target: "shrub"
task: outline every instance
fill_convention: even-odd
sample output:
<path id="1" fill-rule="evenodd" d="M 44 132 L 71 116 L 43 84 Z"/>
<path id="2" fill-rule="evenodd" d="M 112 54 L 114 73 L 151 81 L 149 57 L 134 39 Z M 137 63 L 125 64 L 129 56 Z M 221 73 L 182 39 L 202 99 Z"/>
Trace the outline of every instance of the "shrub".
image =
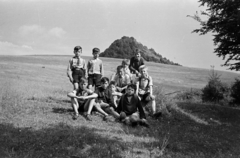
<path id="1" fill-rule="evenodd" d="M 176 99 L 179 101 L 195 102 L 201 102 L 202 100 L 202 91 L 197 89 L 192 89 L 190 90 L 184 91 L 180 93 L 179 93 L 173 98 Z"/>
<path id="2" fill-rule="evenodd" d="M 235 81 L 231 87 L 231 92 L 230 96 L 233 98 L 232 103 L 235 104 L 240 105 L 240 79 L 237 79 L 236 77 Z"/>
<path id="3" fill-rule="evenodd" d="M 219 101 L 224 99 L 228 97 L 229 89 L 227 85 L 221 82 L 220 77 L 213 69 L 211 72 L 210 76 L 209 74 L 209 79 L 208 83 L 202 90 L 202 100 L 205 102 L 212 102 L 219 103 Z"/>

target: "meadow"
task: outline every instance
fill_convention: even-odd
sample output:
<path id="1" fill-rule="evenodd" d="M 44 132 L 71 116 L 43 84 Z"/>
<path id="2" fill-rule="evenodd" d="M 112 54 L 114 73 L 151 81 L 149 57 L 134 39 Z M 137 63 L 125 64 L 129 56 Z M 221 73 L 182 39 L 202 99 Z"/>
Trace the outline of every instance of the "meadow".
<path id="1" fill-rule="evenodd" d="M 149 68 L 149 74 L 153 77 L 154 83 L 154 91 L 157 96 L 157 105 L 160 106 L 163 102 L 171 110 L 171 114 L 165 115 L 156 120 L 147 117 L 151 127 L 147 128 L 139 126 L 135 127 L 130 127 L 117 122 L 112 121 L 108 122 L 102 121 L 102 116 L 96 114 L 92 115 L 93 121 L 89 122 L 80 116 L 77 120 L 72 120 L 72 111 L 69 98 L 66 96 L 73 88 L 67 77 L 66 73 L 67 63 L 71 56 L 0 56 L 0 158 L 45 158 L 49 157 L 64 158 L 113 157 L 138 158 L 159 157 L 167 158 L 214 157 L 218 158 L 233 157 L 240 157 L 240 127 L 239 123 L 240 119 L 240 109 L 203 103 L 186 102 L 174 100 L 170 93 L 179 92 L 195 89 L 201 89 L 208 83 L 209 70 L 203 69 L 175 66 L 153 63 L 145 63 Z M 105 76 L 109 77 L 121 63 L 121 59 L 101 58 L 104 62 Z M 239 74 L 229 72 L 217 71 L 221 76 L 222 81 L 231 84 Z M 83 57 L 87 60 L 91 57 Z"/>

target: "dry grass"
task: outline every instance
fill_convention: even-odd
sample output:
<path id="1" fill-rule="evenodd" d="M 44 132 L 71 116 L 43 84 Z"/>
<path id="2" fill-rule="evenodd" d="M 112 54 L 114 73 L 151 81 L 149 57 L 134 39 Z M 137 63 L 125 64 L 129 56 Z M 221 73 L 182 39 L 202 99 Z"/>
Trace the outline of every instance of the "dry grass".
<path id="1" fill-rule="evenodd" d="M 207 82 L 208 71 L 199 69 L 195 69 L 151 63 L 146 63 L 150 67 L 149 72 L 154 80 L 154 92 L 157 97 L 158 110 L 167 109 L 171 111 L 171 115 L 165 115 L 156 121 L 148 117 L 149 122 L 152 128 L 149 129 L 141 127 L 130 127 L 114 122 L 103 122 L 102 117 L 94 114 L 92 123 L 87 122 L 82 116 L 77 121 L 73 121 L 71 117 L 72 112 L 69 100 L 66 94 L 73 89 L 66 76 L 66 64 L 70 57 L 64 56 L 1 56 L 0 61 L 0 136 L 0 155 L 7 158 L 54 157 L 128 157 L 203 157 L 237 157 L 240 155 L 239 144 L 239 110 L 210 105 L 187 103 L 180 103 L 176 104 L 171 95 L 164 95 L 179 90 L 184 90 L 192 88 L 202 88 Z M 119 59 L 113 59 L 103 58 L 106 76 L 110 76 L 116 66 L 121 63 Z M 235 74 L 227 73 L 223 80 L 229 81 L 234 80 Z M 206 124 L 199 122 L 199 120 L 207 122 Z"/>

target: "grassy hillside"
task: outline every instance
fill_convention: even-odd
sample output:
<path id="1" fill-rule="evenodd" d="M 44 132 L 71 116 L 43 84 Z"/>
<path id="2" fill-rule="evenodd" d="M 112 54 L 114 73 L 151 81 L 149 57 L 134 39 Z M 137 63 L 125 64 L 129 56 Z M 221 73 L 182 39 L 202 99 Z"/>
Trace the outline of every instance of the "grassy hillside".
<path id="1" fill-rule="evenodd" d="M 102 117 L 98 115 L 93 115 L 93 122 L 88 122 L 82 117 L 75 121 L 71 117 L 72 112 L 69 99 L 66 94 L 73 89 L 66 75 L 66 67 L 70 56 L 0 56 L 0 147 L 0 157 L 12 158 L 51 157 L 60 157 L 64 158 L 69 157 L 127 157 L 161 157 L 194 157 L 238 157 L 240 154 L 240 127 L 239 123 L 240 119 L 239 110 L 231 108 L 222 107 L 214 105 L 172 102 L 171 107 L 172 111 L 170 116 L 165 116 L 157 120 L 152 120 L 149 116 L 148 119 L 152 128 L 137 127 L 133 128 L 114 122 L 106 122 L 102 121 Z M 158 101 L 161 97 L 160 93 L 167 93 L 179 90 L 184 90 L 194 88 L 198 89 L 203 87 L 207 82 L 208 70 L 183 67 L 152 63 L 145 63 L 149 68 L 149 72 L 154 81 L 154 90 L 158 96 Z M 109 58 L 102 58 L 104 65 L 106 76 L 110 76 L 115 70 L 116 66 L 120 64 L 122 60 Z M 230 83 L 238 74 L 226 72 L 219 72 L 222 76 L 223 81 Z M 171 100 L 170 95 L 167 99 Z M 85 57 L 86 60 L 91 57 Z"/>

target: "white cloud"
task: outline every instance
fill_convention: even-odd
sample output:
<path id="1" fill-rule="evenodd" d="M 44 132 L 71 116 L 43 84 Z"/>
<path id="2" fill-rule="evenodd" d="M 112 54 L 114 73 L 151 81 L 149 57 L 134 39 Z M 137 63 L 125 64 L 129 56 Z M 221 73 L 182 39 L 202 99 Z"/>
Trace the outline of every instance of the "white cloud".
<path id="1" fill-rule="evenodd" d="M 34 49 L 30 46 L 26 45 L 22 45 L 22 48 L 24 48 L 32 50 Z"/>
<path id="2" fill-rule="evenodd" d="M 44 33 L 45 31 L 45 30 L 42 26 L 36 25 L 23 25 L 25 26 L 21 26 L 19 29 L 20 34 L 24 36 L 29 35 L 40 35 Z"/>
<path id="3" fill-rule="evenodd" d="M 0 41 L 0 55 L 23 55 L 32 54 L 33 48 L 31 46 L 25 45 L 20 46 L 6 41 Z"/>
<path id="4" fill-rule="evenodd" d="M 50 35 L 55 36 L 60 38 L 64 36 L 66 33 L 62 28 L 56 27 L 51 29 L 50 28 L 49 33 Z"/>

